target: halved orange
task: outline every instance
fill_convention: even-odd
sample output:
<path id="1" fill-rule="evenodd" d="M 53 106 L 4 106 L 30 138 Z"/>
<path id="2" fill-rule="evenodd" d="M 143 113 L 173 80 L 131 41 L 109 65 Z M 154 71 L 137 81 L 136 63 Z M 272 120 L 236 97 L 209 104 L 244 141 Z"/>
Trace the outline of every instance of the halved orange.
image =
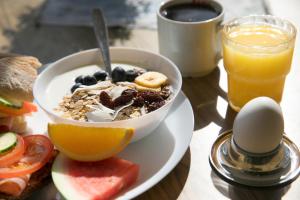
<path id="1" fill-rule="evenodd" d="M 59 150 L 67 156 L 72 159 L 80 161 L 96 161 L 105 159 L 111 157 L 115 155 L 124 149 L 129 143 L 134 133 L 134 128 L 121 128 L 99 127 L 89 127 L 79 126 L 67 124 L 48 124 L 48 132 L 49 136 L 53 143 L 57 148 Z"/>

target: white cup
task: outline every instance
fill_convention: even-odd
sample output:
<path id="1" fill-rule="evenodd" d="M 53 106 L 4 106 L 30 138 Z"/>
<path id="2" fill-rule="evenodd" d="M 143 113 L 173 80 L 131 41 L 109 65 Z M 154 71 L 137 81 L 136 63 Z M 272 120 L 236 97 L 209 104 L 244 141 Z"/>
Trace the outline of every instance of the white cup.
<path id="1" fill-rule="evenodd" d="M 206 75 L 212 71 L 216 67 L 221 56 L 221 49 L 219 32 L 224 15 L 224 10 L 221 4 L 215 1 L 200 1 L 199 4 L 204 2 L 212 7 L 218 12 L 218 16 L 204 21 L 190 22 L 174 21 L 176 20 L 169 19 L 162 15 L 162 11 L 167 7 L 178 4 L 196 2 L 193 0 L 174 0 L 170 1 L 167 1 L 162 4 L 157 12 L 158 33 L 159 45 L 159 52 L 173 61 L 177 66 L 181 72 L 182 76 L 187 77 L 197 77 Z"/>

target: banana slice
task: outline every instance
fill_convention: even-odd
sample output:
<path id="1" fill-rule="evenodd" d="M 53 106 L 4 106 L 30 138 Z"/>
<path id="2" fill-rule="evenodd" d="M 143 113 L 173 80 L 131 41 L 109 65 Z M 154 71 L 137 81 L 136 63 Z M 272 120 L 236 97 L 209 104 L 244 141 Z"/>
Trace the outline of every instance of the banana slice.
<path id="1" fill-rule="evenodd" d="M 163 74 L 158 72 L 150 71 L 151 72 L 147 72 L 135 78 L 135 83 L 136 83 L 142 86 L 150 88 L 157 88 L 166 83 L 167 81 L 167 77 Z"/>
<path id="2" fill-rule="evenodd" d="M 161 87 L 153 88 L 145 87 L 138 84 L 135 84 L 136 89 L 139 91 L 147 91 L 160 92 L 161 91 Z"/>

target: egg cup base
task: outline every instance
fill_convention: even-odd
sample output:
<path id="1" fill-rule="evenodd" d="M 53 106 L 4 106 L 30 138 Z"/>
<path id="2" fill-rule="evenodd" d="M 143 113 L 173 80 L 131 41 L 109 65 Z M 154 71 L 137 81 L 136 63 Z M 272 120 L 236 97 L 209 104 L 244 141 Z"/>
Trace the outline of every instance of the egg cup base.
<path id="1" fill-rule="evenodd" d="M 232 141 L 232 129 L 219 135 L 212 147 L 209 158 L 210 165 L 217 175 L 226 181 L 234 185 L 260 188 L 284 186 L 295 180 L 300 175 L 300 154 L 296 145 L 284 134 L 280 147 L 273 152 L 263 156 L 255 156 L 246 154 L 235 147 Z"/>

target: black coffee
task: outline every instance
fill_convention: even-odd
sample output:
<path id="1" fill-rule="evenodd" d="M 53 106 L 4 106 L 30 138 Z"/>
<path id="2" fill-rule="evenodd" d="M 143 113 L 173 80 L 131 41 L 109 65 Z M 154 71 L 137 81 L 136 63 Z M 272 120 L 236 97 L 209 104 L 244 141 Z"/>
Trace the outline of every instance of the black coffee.
<path id="1" fill-rule="evenodd" d="M 184 22 L 196 22 L 203 21 L 217 17 L 220 13 L 213 8 L 212 6 L 207 3 L 181 3 L 183 4 L 178 4 L 169 6 L 161 11 L 161 14 L 165 17 L 172 20 Z"/>

